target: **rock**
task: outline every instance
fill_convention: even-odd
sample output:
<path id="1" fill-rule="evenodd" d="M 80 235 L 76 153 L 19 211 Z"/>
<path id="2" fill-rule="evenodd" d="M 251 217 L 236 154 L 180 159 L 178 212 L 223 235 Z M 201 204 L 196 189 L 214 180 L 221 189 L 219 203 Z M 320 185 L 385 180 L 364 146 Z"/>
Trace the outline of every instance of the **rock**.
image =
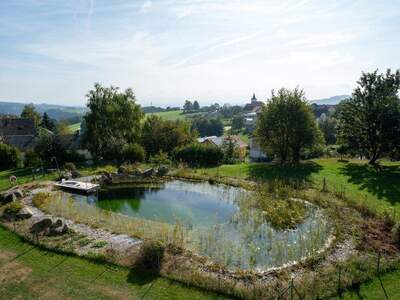
<path id="1" fill-rule="evenodd" d="M 27 207 L 23 207 L 16 215 L 17 218 L 22 219 L 28 219 L 32 217 L 33 216 L 33 212 Z"/>
<path id="2" fill-rule="evenodd" d="M 12 193 L 17 197 L 15 198 L 19 199 L 24 197 L 24 194 L 22 190 L 20 189 L 16 189 L 12 190 Z"/>
<path id="3" fill-rule="evenodd" d="M 0 201 L 2 204 L 6 204 L 14 201 L 23 197 L 24 195 L 22 190 L 17 188 L 13 188 L 5 192 L 0 195 Z"/>
<path id="4" fill-rule="evenodd" d="M 50 227 L 49 235 L 61 235 L 66 233 L 67 231 L 68 233 L 68 227 L 61 219 L 57 219 Z"/>
<path id="5" fill-rule="evenodd" d="M 142 176 L 145 177 L 151 177 L 154 173 L 154 169 L 152 168 L 148 169 L 144 171 L 143 170 Z"/>
<path id="6" fill-rule="evenodd" d="M 164 176 L 168 174 L 169 170 L 166 166 L 159 166 L 157 171 L 157 175 L 160 176 Z"/>
<path id="7" fill-rule="evenodd" d="M 49 230 L 49 229 L 53 224 L 52 220 L 49 218 L 44 218 L 39 221 L 33 224 L 30 229 L 30 232 L 34 234 L 38 234 Z"/>
<path id="8" fill-rule="evenodd" d="M 118 169 L 118 174 L 128 174 L 128 168 L 125 166 L 120 166 Z"/>
<path id="9" fill-rule="evenodd" d="M 107 184 L 111 184 L 112 182 L 112 177 L 110 173 L 105 173 L 101 176 L 100 181 L 102 183 Z"/>
<path id="10" fill-rule="evenodd" d="M 78 171 L 74 170 L 72 171 L 71 172 L 72 178 L 75 178 L 73 179 L 81 177 L 81 175 Z"/>

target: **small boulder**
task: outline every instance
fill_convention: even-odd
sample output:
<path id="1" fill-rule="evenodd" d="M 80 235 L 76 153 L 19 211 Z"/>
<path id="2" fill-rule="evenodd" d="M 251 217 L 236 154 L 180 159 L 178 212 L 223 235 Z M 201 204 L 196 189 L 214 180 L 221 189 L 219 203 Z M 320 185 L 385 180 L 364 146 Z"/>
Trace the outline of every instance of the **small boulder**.
<path id="1" fill-rule="evenodd" d="M 75 178 L 73 179 L 81 177 L 81 174 L 76 170 L 72 170 L 74 171 L 71 171 L 72 178 Z"/>
<path id="2" fill-rule="evenodd" d="M 60 235 L 64 234 L 68 231 L 68 227 L 61 219 L 57 219 L 50 227 L 49 235 Z"/>
<path id="3" fill-rule="evenodd" d="M 32 217 L 33 216 L 33 212 L 27 207 L 23 207 L 16 215 L 17 218 L 20 219 L 28 219 Z"/>
<path id="4" fill-rule="evenodd" d="M 34 234 L 38 234 L 49 230 L 53 223 L 51 219 L 49 218 L 44 218 L 40 220 L 32 225 L 30 229 L 30 232 Z"/>
<path id="5" fill-rule="evenodd" d="M 0 200 L 1 204 L 6 204 L 14 201 L 23 197 L 24 197 L 23 191 L 22 190 L 17 188 L 13 188 L 5 192 L 0 195 Z"/>
<path id="6" fill-rule="evenodd" d="M 111 184 L 112 182 L 112 175 L 109 173 L 106 173 L 102 174 L 102 175 L 100 179 L 100 183 L 107 184 Z"/>
<path id="7" fill-rule="evenodd" d="M 164 176 L 168 174 L 169 170 L 166 166 L 159 166 L 157 171 L 157 175 L 160 176 Z"/>
<path id="8" fill-rule="evenodd" d="M 149 169 L 148 169 L 144 171 L 143 170 L 142 176 L 145 177 L 152 177 L 150 176 L 154 175 L 154 170 L 155 169 L 151 168 Z"/>

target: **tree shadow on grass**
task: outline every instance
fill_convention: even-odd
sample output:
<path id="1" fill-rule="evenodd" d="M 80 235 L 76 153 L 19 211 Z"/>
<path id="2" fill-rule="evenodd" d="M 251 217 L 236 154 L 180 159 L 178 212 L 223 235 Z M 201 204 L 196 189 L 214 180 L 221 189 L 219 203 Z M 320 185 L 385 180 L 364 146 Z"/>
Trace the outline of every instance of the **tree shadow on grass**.
<path id="1" fill-rule="evenodd" d="M 249 165 L 249 179 L 256 181 L 265 181 L 282 180 L 290 182 L 311 182 L 311 175 L 314 173 L 318 173 L 323 167 L 316 163 L 311 161 L 303 162 L 296 165 L 288 165 L 282 166 L 277 164 L 269 163 L 255 163 Z"/>
<path id="2" fill-rule="evenodd" d="M 150 241 L 145 241 L 142 246 L 139 254 L 134 265 L 132 267 L 129 273 L 127 280 L 130 283 L 134 283 L 142 286 L 154 281 L 160 276 L 160 270 L 164 255 L 164 246 L 158 242 Z"/>
<path id="3" fill-rule="evenodd" d="M 127 282 L 135 284 L 142 286 L 152 282 L 156 280 L 160 277 L 159 273 L 147 270 L 142 267 L 136 266 L 132 268 L 131 268 L 128 275 Z"/>
<path id="4" fill-rule="evenodd" d="M 341 173 L 349 177 L 349 182 L 358 185 L 360 189 L 365 190 L 374 195 L 379 199 L 386 199 L 393 205 L 400 202 L 400 166 L 386 166 L 374 167 L 367 164 L 361 164 L 349 163 L 343 165 L 340 170 Z"/>

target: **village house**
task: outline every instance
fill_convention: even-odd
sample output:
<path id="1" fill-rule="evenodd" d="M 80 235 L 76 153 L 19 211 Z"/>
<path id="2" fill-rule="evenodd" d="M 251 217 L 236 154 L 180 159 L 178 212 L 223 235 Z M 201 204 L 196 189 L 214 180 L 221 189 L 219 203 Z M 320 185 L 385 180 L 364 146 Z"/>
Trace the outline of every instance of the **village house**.
<path id="1" fill-rule="evenodd" d="M 35 140 L 37 133 L 37 129 L 35 125 L 33 120 L 20 118 L 0 118 L 0 142 L 10 145 L 14 146 L 22 152 L 25 152 L 29 149 L 33 148 Z"/>
<path id="2" fill-rule="evenodd" d="M 248 146 L 246 143 L 241 140 L 239 136 L 234 135 L 230 135 L 228 136 L 219 137 L 215 136 L 211 136 L 199 138 L 198 137 L 197 141 L 202 144 L 211 144 L 216 146 L 221 147 L 226 143 L 230 141 L 232 141 L 235 145 L 239 152 L 240 156 L 240 157 L 244 158 L 246 154 Z"/>
<path id="3" fill-rule="evenodd" d="M 251 98 L 251 102 L 244 106 L 244 112 L 243 116 L 245 121 L 244 124 L 246 131 L 250 134 L 249 143 L 249 156 L 250 160 L 255 161 L 264 161 L 269 160 L 267 156 L 262 150 L 257 139 L 253 134 L 258 117 L 262 110 L 264 103 L 258 100 L 253 92 L 253 97 Z"/>

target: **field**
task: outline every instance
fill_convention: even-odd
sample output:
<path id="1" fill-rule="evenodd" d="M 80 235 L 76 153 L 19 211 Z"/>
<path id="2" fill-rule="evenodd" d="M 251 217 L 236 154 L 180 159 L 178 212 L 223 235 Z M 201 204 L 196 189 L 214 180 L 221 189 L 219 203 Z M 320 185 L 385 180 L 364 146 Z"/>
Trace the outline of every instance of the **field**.
<path id="1" fill-rule="evenodd" d="M 78 123 L 72 124 L 68 126 L 68 129 L 70 133 L 74 133 L 78 130 L 80 130 L 80 126 L 81 124 L 80 122 Z"/>

